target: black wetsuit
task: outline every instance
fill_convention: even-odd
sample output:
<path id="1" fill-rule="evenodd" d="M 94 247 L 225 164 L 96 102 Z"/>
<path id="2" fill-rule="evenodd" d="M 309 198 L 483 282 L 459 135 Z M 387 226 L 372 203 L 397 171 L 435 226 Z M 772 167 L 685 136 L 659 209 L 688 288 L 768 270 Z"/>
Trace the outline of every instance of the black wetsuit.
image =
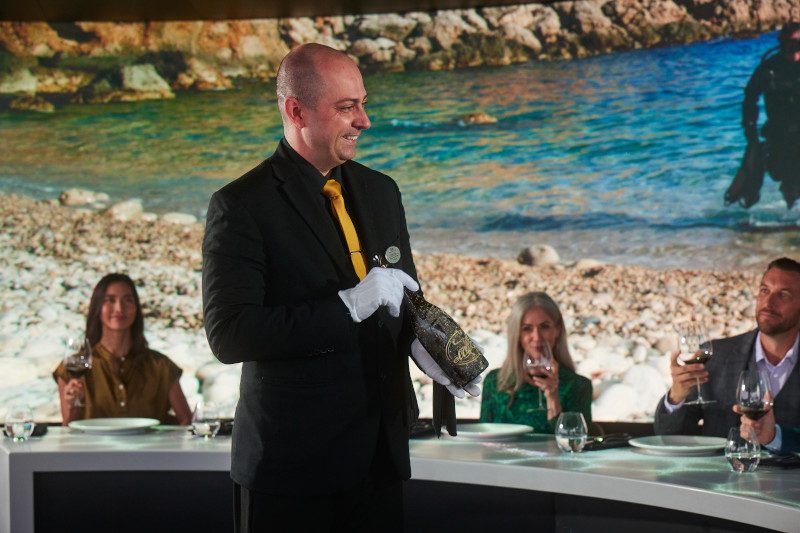
<path id="1" fill-rule="evenodd" d="M 780 188 L 789 209 L 800 196 L 800 62 L 791 62 L 778 52 L 764 58 L 751 76 L 745 89 L 745 95 L 742 108 L 742 124 L 749 143 L 758 143 L 758 99 L 763 93 L 767 119 L 760 133 L 765 137 L 763 157 L 765 167 L 774 180 L 782 182 Z"/>

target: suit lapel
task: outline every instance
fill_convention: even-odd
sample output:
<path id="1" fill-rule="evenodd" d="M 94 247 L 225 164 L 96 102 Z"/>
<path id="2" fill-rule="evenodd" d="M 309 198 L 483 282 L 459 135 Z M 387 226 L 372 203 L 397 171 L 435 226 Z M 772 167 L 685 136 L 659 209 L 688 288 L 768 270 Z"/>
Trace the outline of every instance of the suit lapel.
<path id="1" fill-rule="evenodd" d="M 786 402 L 797 403 L 797 391 L 800 390 L 800 363 L 796 363 L 789 375 L 787 380 L 784 385 L 775 397 L 776 404 L 780 398 L 781 403 Z"/>
<path id="2" fill-rule="evenodd" d="M 739 376 L 742 371 L 748 368 L 753 359 L 754 349 L 754 345 L 757 333 L 757 330 L 753 330 L 743 338 L 743 342 L 739 346 L 735 354 L 735 358 L 729 366 L 733 372 L 733 383 L 738 383 Z"/>
<path id="3" fill-rule="evenodd" d="M 789 375 L 784 385 L 775 397 L 776 405 L 779 401 L 787 407 L 791 407 L 796 414 L 797 412 L 797 404 L 800 403 L 800 397 L 798 397 L 798 391 L 800 391 L 800 361 L 796 362 Z"/>
<path id="4" fill-rule="evenodd" d="M 714 350 L 721 350 L 712 357 L 713 364 L 718 368 L 718 377 L 712 378 L 711 386 L 717 399 L 724 405 L 732 405 L 736 403 L 736 389 L 740 373 L 747 368 L 751 361 L 756 331 L 752 331 L 741 337 L 739 341 L 732 345 L 724 340 L 715 341 L 713 345 Z M 721 414 L 722 426 L 729 425 L 729 412 L 720 412 L 717 405 L 712 404 L 710 409 Z M 704 406 L 704 411 L 708 412 L 707 406 Z"/>
<path id="5" fill-rule="evenodd" d="M 346 255 L 333 220 L 329 214 L 319 204 L 316 197 L 322 193 L 315 190 L 301 174 L 290 160 L 283 155 L 280 145 L 272 159 L 272 163 L 275 168 L 274 175 L 283 182 L 281 189 L 287 201 L 304 220 L 310 229 L 315 235 L 344 278 L 352 277 L 352 268 Z"/>

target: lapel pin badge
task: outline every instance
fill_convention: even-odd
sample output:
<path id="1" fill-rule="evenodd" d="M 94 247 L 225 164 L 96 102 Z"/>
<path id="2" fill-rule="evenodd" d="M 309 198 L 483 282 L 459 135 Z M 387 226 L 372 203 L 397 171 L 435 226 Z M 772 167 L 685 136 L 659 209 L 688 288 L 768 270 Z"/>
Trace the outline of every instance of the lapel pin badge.
<path id="1" fill-rule="evenodd" d="M 401 255 L 400 249 L 396 246 L 391 246 L 386 249 L 384 256 L 390 264 L 395 264 L 399 262 Z"/>

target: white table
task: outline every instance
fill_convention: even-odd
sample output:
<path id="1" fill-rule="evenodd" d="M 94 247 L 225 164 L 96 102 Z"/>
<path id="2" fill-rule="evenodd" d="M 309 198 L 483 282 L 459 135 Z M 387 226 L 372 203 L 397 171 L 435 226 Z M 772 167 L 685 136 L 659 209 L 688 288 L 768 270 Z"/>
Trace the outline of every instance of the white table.
<path id="1" fill-rule="evenodd" d="M 527 436 L 513 441 L 471 441 L 460 438 L 444 438 L 440 440 L 416 440 L 411 442 L 413 479 L 484 485 L 607 499 L 683 511 L 788 532 L 800 532 L 800 469 L 761 468 L 750 474 L 731 473 L 723 455 L 684 457 L 648 455 L 634 448 L 620 448 L 576 454 L 564 454 L 559 452 L 551 436 Z"/>
<path id="2" fill-rule="evenodd" d="M 722 455 L 699 457 L 665 457 L 646 455 L 629 448 L 566 455 L 558 452 L 551 437 L 527 436 L 511 441 L 475 442 L 460 439 L 416 440 L 411 441 L 413 479 L 489 486 L 600 498 L 696 513 L 789 532 L 800 532 L 800 470 L 760 469 L 753 474 L 738 475 L 730 472 Z M 34 474 L 50 472 L 199 471 L 227 472 L 230 467 L 230 439 L 224 437 L 208 441 L 192 438 L 184 432 L 161 432 L 119 437 L 78 434 L 62 428 L 51 428 L 47 436 L 21 444 L 4 439 L 0 443 L 0 533 L 26 533 L 34 531 Z"/>
<path id="3" fill-rule="evenodd" d="M 32 439 L 24 443 L 15 443 L 6 438 L 0 439 L 0 533 L 25 533 L 34 531 L 34 473 L 46 472 L 159 471 L 230 471 L 230 438 L 219 437 L 215 439 L 205 440 L 191 437 L 186 431 L 159 431 L 145 434 L 121 436 L 101 436 L 84 434 L 60 427 L 50 427 L 47 435 L 39 439 Z"/>

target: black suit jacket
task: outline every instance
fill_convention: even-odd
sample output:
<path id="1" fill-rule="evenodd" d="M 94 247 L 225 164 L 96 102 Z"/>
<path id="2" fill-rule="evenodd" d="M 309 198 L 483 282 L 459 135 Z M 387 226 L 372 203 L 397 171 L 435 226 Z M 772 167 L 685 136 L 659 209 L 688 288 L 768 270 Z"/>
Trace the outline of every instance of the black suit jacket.
<path id="1" fill-rule="evenodd" d="M 257 492 L 289 494 L 327 494 L 350 488 L 366 477 L 378 440 L 378 430 L 383 430 L 397 477 L 409 479 L 408 430 L 418 412 L 408 369 L 408 358 L 413 337 L 407 317 L 393 318 L 382 308 L 361 324 L 354 324 L 337 292 L 357 285 L 358 280 L 341 240 L 336 222 L 317 199 L 321 192 L 300 171 L 281 144 L 274 154 L 260 165 L 215 193 L 210 200 L 203 244 L 203 289 L 205 329 L 212 351 L 222 363 L 243 362 L 239 399 L 234 422 L 231 476 L 239 484 Z M 342 165 L 342 178 L 346 186 L 346 200 L 368 260 L 393 245 L 401 249 L 401 259 L 397 266 L 416 279 L 400 192 L 392 179 L 352 161 Z"/>
<path id="2" fill-rule="evenodd" d="M 731 410 L 736 401 L 736 389 L 741 371 L 754 363 L 754 346 L 758 330 L 754 330 L 747 333 L 732 337 L 713 341 L 713 356 L 706 365 L 709 373 L 709 381 L 702 385 L 703 399 L 716 400 L 716 403 L 703 405 L 686 405 L 669 414 L 664 406 L 664 397 L 659 401 L 655 415 L 655 434 L 701 434 L 711 436 L 727 437 L 728 431 L 731 427 L 738 427 L 740 423 L 739 416 Z M 773 407 L 777 423 L 792 426 L 800 426 L 800 364 L 796 364 L 786 383 L 775 398 Z M 686 400 L 693 400 L 698 396 L 694 387 Z M 698 426 L 699 420 L 703 420 L 703 426 Z"/>

